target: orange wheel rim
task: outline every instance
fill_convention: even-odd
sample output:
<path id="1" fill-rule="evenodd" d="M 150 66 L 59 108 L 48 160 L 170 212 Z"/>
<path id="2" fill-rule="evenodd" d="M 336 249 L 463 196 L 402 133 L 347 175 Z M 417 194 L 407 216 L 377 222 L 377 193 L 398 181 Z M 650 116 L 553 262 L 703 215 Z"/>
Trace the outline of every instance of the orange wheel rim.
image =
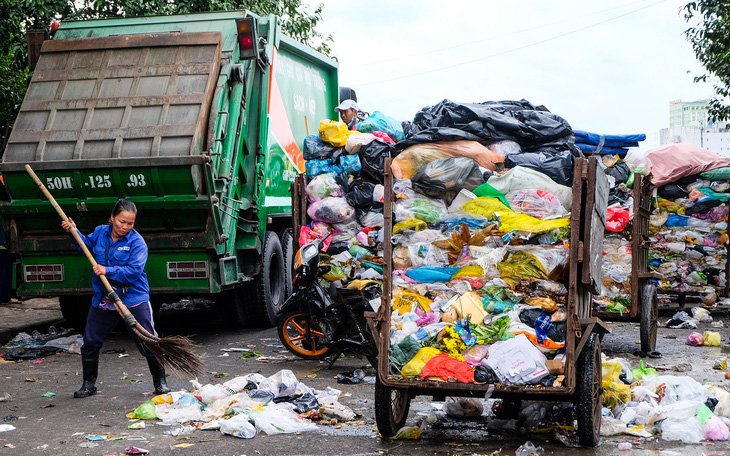
<path id="1" fill-rule="evenodd" d="M 295 351 L 307 356 L 319 356 L 324 354 L 328 351 L 328 347 L 323 347 L 317 348 L 317 342 L 325 335 L 318 329 L 314 320 L 309 321 L 312 328 L 310 331 L 310 340 L 307 344 L 306 337 L 306 318 L 301 314 L 297 313 L 292 315 L 285 320 L 283 334 L 284 342 Z"/>

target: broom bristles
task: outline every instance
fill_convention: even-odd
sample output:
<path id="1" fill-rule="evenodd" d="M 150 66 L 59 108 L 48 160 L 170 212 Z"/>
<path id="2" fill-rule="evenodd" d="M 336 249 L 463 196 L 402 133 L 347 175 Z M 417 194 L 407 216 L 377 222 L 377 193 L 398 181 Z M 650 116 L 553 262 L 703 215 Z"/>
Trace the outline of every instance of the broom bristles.
<path id="1" fill-rule="evenodd" d="M 170 337 L 159 338 L 155 343 L 146 342 L 144 344 L 163 366 L 179 376 L 188 379 L 193 379 L 200 376 L 204 370 L 204 364 L 202 358 L 192 351 L 196 345 L 189 339 L 182 336 L 172 336 Z"/>

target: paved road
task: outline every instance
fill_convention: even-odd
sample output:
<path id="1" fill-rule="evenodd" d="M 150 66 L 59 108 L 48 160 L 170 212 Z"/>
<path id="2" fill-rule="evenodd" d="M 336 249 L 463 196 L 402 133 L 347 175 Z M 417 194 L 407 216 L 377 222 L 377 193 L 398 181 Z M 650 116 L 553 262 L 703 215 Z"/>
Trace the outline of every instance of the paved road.
<path id="1" fill-rule="evenodd" d="M 0 454 L 99 455 L 120 454 L 128 444 L 151 450 L 151 455 L 320 455 L 398 454 L 409 455 L 493 454 L 512 455 L 527 439 L 545 448 L 547 454 L 628 454 L 617 449 L 618 442 L 631 441 L 628 437 L 607 438 L 596 450 L 567 448 L 551 436 L 521 434 L 492 429 L 491 421 L 486 419 L 459 421 L 447 418 L 437 412 L 438 422 L 427 426 L 420 440 L 390 442 L 379 439 L 375 431 L 372 384 L 340 385 L 333 378 L 337 373 L 362 367 L 365 362 L 352 358 L 339 361 L 329 372 L 322 363 L 295 359 L 280 347 L 274 329 L 247 331 L 223 328 L 223 322 L 209 311 L 166 311 L 159 318 L 159 329 L 164 334 L 184 334 L 194 336 L 206 361 L 208 371 L 238 375 L 255 372 L 268 376 L 281 369 L 292 369 L 301 381 L 316 389 L 337 388 L 347 394 L 341 401 L 363 415 L 360 421 L 338 427 L 321 424 L 316 432 L 272 436 L 258 435 L 252 440 L 241 440 L 212 431 L 198 431 L 189 436 L 175 437 L 163 434 L 170 429 L 150 422 L 144 430 L 129 430 L 125 415 L 149 397 L 152 389 L 146 365 L 125 333 L 115 333 L 103 348 L 122 348 L 129 356 L 120 358 L 118 354 L 102 355 L 98 395 L 85 399 L 73 399 L 72 394 L 81 384 L 79 355 L 65 353 L 45 358 L 38 365 L 29 361 L 0 364 L 0 398 L 6 393 L 13 395 L 9 402 L 0 402 L 0 417 L 17 416 L 21 419 L 0 423 L 15 425 L 17 430 L 0 433 Z M 671 330 L 661 328 L 658 348 L 668 356 L 653 364 L 667 366 L 690 361 L 694 367 L 688 374 L 701 381 L 718 381 L 722 373 L 711 368 L 712 361 L 728 351 L 727 341 L 720 347 L 687 347 L 683 343 L 689 330 Z M 728 444 L 681 445 L 650 439 L 641 442 L 630 454 L 695 455 L 728 454 Z M 629 354 L 637 349 L 638 329 L 634 324 L 614 325 L 615 333 L 605 338 L 604 349 L 610 356 L 621 355 L 636 363 L 639 359 Z M 427 415 L 435 412 L 430 398 L 418 396 L 413 402 L 408 424 L 412 425 Z M 225 357 L 222 348 L 252 347 L 271 358 L 271 362 L 241 359 L 233 353 Z M 85 435 L 102 434 L 125 439 L 100 442 L 89 449 Z M 174 389 L 192 389 L 188 382 L 173 378 L 169 382 Z M 201 383 L 220 383 L 225 380 L 208 373 Z M 55 397 L 43 397 L 46 392 L 56 393 Z"/>

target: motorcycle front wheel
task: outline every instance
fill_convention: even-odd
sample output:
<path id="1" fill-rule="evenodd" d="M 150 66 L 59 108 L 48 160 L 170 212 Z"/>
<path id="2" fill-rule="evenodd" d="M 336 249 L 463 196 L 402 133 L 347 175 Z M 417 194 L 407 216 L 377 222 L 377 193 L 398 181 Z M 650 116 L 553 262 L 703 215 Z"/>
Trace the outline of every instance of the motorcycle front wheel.
<path id="1" fill-rule="evenodd" d="M 316 318 L 309 317 L 309 325 L 307 325 L 307 318 L 300 311 L 292 311 L 282 315 L 278 321 L 277 329 L 280 340 L 289 351 L 300 358 L 306 359 L 317 360 L 325 358 L 329 353 L 329 347 L 325 346 L 322 340 L 324 336 L 323 329 L 323 324 Z"/>

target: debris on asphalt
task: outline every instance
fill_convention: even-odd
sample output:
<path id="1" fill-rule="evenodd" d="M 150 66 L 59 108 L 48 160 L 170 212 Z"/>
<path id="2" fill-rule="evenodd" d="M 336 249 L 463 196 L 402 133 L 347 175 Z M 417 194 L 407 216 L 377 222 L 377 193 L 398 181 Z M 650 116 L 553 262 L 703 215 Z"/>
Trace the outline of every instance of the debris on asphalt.
<path id="1" fill-rule="evenodd" d="M 56 394 L 52 392 L 48 392 L 44 393 L 40 396 L 47 397 L 51 397 L 56 396 Z"/>
<path id="2" fill-rule="evenodd" d="M 365 372 L 361 369 L 357 369 L 353 371 L 343 372 L 336 375 L 337 383 L 346 384 L 357 384 L 362 383 L 365 376 Z"/>
<path id="3" fill-rule="evenodd" d="M 668 441 L 681 441 L 685 443 L 698 443 L 704 440 L 722 439 L 727 434 L 730 438 L 730 431 L 727 426 L 730 421 L 730 393 L 722 388 L 708 384 L 704 386 L 689 376 L 657 375 L 655 369 L 630 369 L 629 363 L 623 359 L 604 360 L 602 364 L 603 376 L 603 391 L 601 427 L 601 435 L 605 436 L 625 434 L 641 437 L 650 437 L 655 434 Z"/>
<path id="4" fill-rule="evenodd" d="M 144 402 L 126 417 L 133 419 L 159 419 L 161 425 L 172 426 L 166 433 L 175 436 L 188 434 L 198 430 L 218 430 L 223 434 L 244 438 L 253 438 L 258 431 L 269 435 L 283 433 L 291 433 L 317 430 L 314 421 L 332 422 L 336 423 L 353 420 L 358 416 L 352 409 L 338 402 L 341 392 L 330 387 L 323 391 L 315 391 L 299 381 L 291 370 L 282 370 L 267 378 L 257 373 L 235 377 L 221 384 L 210 384 L 202 385 L 196 381 L 192 382 L 195 389 L 192 393 L 180 391 L 156 396 Z M 210 372 L 217 377 L 220 373 Z"/>
<path id="5" fill-rule="evenodd" d="M 4 432 L 11 431 L 17 429 L 13 426 L 8 424 L 0 424 L 0 432 Z"/>

